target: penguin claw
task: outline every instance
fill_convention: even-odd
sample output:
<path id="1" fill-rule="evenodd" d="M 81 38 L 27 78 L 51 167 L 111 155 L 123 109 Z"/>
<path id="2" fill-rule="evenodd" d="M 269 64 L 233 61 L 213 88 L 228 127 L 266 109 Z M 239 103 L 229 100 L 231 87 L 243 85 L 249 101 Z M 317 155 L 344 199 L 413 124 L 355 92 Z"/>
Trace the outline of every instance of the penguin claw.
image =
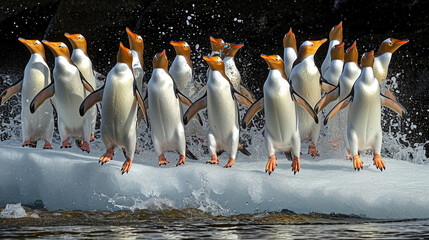
<path id="1" fill-rule="evenodd" d="M 101 156 L 99 160 L 99 163 L 101 163 L 101 167 L 102 166 L 113 158 L 114 153 L 113 149 L 107 149 L 106 153 Z"/>
<path id="2" fill-rule="evenodd" d="M 128 173 L 131 168 L 132 162 L 132 160 L 131 159 L 127 157 L 127 158 L 124 163 L 121 169 L 122 173 L 122 175 L 125 173 L 129 174 Z"/>
<path id="3" fill-rule="evenodd" d="M 277 161 L 275 156 L 274 154 L 270 156 L 266 165 L 266 169 L 265 167 L 266 173 L 267 171 L 270 176 L 271 174 L 275 169 L 277 165 Z"/>
<path id="4" fill-rule="evenodd" d="M 298 157 L 294 156 L 291 166 L 292 168 L 293 173 L 294 171 L 294 175 L 296 175 L 297 171 L 298 173 L 300 169 L 300 162 Z"/>
<path id="5" fill-rule="evenodd" d="M 231 168 L 233 165 L 235 161 L 235 159 L 231 158 L 230 158 L 228 162 L 224 167 L 225 168 Z"/>

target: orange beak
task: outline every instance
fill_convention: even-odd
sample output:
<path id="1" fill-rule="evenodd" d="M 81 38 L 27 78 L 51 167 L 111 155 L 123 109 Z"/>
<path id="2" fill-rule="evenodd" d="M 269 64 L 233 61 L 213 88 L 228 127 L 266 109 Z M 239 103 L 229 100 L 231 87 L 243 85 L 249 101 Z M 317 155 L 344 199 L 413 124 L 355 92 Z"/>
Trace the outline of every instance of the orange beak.
<path id="1" fill-rule="evenodd" d="M 409 41 L 408 39 L 402 40 L 395 39 L 391 38 L 392 43 L 395 45 L 402 45 L 408 43 Z"/>
<path id="2" fill-rule="evenodd" d="M 335 29 L 337 29 L 342 26 L 342 20 L 336 27 L 335 25 Z"/>
<path id="3" fill-rule="evenodd" d="M 132 37 L 132 38 L 137 39 L 137 38 L 139 35 L 135 33 L 133 33 L 127 26 L 126 30 L 127 34 Z"/>
<path id="4" fill-rule="evenodd" d="M 80 34 L 73 34 L 65 33 L 64 35 L 69 39 L 78 39 Z"/>
<path id="5" fill-rule="evenodd" d="M 169 43 L 173 46 L 182 47 L 185 46 L 179 42 L 177 42 L 172 41 Z"/>
<path id="6" fill-rule="evenodd" d="M 204 56 L 203 59 L 208 62 L 216 62 L 217 58 L 218 57 L 212 57 Z"/>

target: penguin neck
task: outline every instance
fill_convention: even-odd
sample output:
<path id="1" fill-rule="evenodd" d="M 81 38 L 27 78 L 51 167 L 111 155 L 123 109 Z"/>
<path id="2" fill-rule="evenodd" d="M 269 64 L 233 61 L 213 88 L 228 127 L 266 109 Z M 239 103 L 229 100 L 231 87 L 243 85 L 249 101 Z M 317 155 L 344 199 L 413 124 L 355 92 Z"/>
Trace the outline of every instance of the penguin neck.
<path id="1" fill-rule="evenodd" d="M 133 58 L 133 63 L 135 58 L 137 61 L 138 59 L 140 67 L 143 69 L 143 54 L 135 50 L 131 50 L 131 51 Z"/>
<path id="2" fill-rule="evenodd" d="M 387 72 L 388 67 L 390 63 L 392 55 L 392 53 L 388 52 L 385 53 L 380 55 L 374 58 L 374 61 L 381 65 L 383 69 Z"/>
<path id="3" fill-rule="evenodd" d="M 191 69 L 193 69 L 193 65 L 191 60 L 191 56 L 190 51 L 189 53 L 179 54 L 175 56 L 178 57 L 183 56 L 181 57 L 185 58 L 186 61 L 188 65 Z"/>
<path id="4" fill-rule="evenodd" d="M 211 69 L 211 71 L 212 73 L 210 74 L 214 75 L 218 73 L 219 74 L 227 81 L 230 83 L 232 82 L 230 80 L 225 73 L 225 70 L 224 69 L 220 70 L 215 70 Z"/>
<path id="5" fill-rule="evenodd" d="M 57 55 L 55 58 L 55 60 L 66 59 L 70 64 L 75 66 L 75 65 L 71 59 L 70 56 L 64 55 Z"/>
<path id="6" fill-rule="evenodd" d="M 364 67 L 361 72 L 362 81 L 365 83 L 373 83 L 371 82 L 376 81 L 379 82 L 375 79 L 373 69 L 372 67 Z"/>
<path id="7" fill-rule="evenodd" d="M 31 54 L 29 62 L 40 62 L 44 61 L 42 62 L 46 63 L 46 59 L 45 56 L 40 53 L 36 52 Z"/>
<path id="8" fill-rule="evenodd" d="M 136 58 L 138 59 L 141 67 L 143 70 L 143 52 L 142 52 L 132 49 L 131 52 L 132 56 L 133 54 L 133 59 Z"/>
<path id="9" fill-rule="evenodd" d="M 294 68 L 297 64 L 304 63 L 308 65 L 314 65 L 315 67 L 314 59 L 314 55 L 306 55 L 304 56 L 298 56 L 298 57 L 295 61 L 293 65 Z"/>

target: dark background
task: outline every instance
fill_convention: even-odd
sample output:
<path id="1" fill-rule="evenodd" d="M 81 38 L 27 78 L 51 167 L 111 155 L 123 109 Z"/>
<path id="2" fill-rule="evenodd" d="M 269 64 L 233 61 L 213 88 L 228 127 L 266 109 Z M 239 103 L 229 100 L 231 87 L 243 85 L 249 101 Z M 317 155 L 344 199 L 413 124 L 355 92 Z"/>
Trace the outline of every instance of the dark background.
<path id="1" fill-rule="evenodd" d="M 24 45 L 17 41 L 18 37 L 63 42 L 70 45 L 63 33 L 80 33 L 85 36 L 88 42 L 88 52 L 93 62 L 95 70 L 104 75 L 115 65 L 117 48 L 121 40 L 128 47 L 128 42 L 125 27 L 128 27 L 142 36 L 145 42 L 144 61 L 147 81 L 150 77 L 152 56 L 166 48 L 170 62 L 175 55 L 173 48 L 168 43 L 173 40 L 185 40 L 191 45 L 193 62 L 200 81 L 205 82 L 203 75 L 207 67 L 201 57 L 210 53 L 209 37 L 223 38 L 227 42 L 243 43 L 246 45 L 237 54 L 236 62 L 241 72 L 244 84 L 259 97 L 267 74 L 267 67 L 260 54 L 278 54 L 283 56 L 282 38 L 291 26 L 300 45 L 304 40 L 327 38 L 330 29 L 343 20 L 344 38 L 347 48 L 356 39 L 360 55 L 365 51 L 376 50 L 382 41 L 389 37 L 402 39 L 407 38 L 411 41 L 399 49 L 393 56 L 388 77 L 399 75 L 397 83 L 399 92 L 395 94 L 407 109 L 409 114 L 401 124 L 402 131 L 412 143 L 427 143 L 429 138 L 428 115 L 429 108 L 428 85 L 429 22 L 428 15 L 429 1 L 420 0 L 410 1 L 349 1 L 345 0 L 327 1 L 239 1 L 222 2 L 213 0 L 208 2 L 183 0 L 175 1 L 112 1 L 44 0 L 36 1 L 20 0 L 18 1 L 2 1 L 0 8 L 0 90 L 4 89 L 22 76 L 30 54 Z M 320 67 L 328 47 L 326 42 L 316 54 L 316 62 Z M 1 106 L 2 119 L 6 119 L 10 111 L 10 106 Z M 46 48 L 48 64 L 53 68 L 53 55 Z"/>

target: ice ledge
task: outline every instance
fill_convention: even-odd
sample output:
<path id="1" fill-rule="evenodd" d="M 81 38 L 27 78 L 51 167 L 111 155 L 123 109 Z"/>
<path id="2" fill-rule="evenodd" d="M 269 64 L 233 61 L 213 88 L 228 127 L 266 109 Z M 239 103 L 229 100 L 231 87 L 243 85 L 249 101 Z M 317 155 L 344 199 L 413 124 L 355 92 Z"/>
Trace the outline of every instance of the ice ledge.
<path id="1" fill-rule="evenodd" d="M 363 156 L 364 168 L 361 172 L 354 171 L 350 161 L 323 156 L 316 159 L 303 155 L 301 161 L 301 171 L 294 176 L 290 169 L 290 163 L 281 156 L 277 168 L 270 177 L 263 171 L 266 161 L 265 157 L 256 159 L 240 155 L 232 169 L 224 169 L 220 166 L 206 165 L 203 160 L 197 161 L 188 160 L 184 166 L 175 167 L 176 155 L 166 156 L 174 158 L 167 167 L 157 167 L 155 154 L 151 152 L 142 152 L 136 159 L 129 174 L 121 175 L 122 153 L 116 152 L 115 159 L 102 166 L 97 163 L 102 151 L 92 150 L 91 154 L 82 153 L 77 147 L 67 150 L 48 150 L 24 148 L 11 144 L 0 142 L 0 165 L 2 170 L 0 176 L 0 208 L 9 203 L 31 204 L 37 200 L 42 200 L 48 210 L 100 209 L 104 210 L 172 207 L 176 208 L 193 207 L 215 214 L 228 214 L 251 213 L 258 211 L 278 211 L 282 209 L 289 209 L 297 213 L 306 213 L 310 212 L 355 214 L 373 218 L 429 218 L 429 165 L 421 165 L 393 159 L 385 159 L 387 169 L 381 172 L 374 167 L 370 156 Z M 221 163 L 226 163 L 226 155 L 220 158 Z"/>

